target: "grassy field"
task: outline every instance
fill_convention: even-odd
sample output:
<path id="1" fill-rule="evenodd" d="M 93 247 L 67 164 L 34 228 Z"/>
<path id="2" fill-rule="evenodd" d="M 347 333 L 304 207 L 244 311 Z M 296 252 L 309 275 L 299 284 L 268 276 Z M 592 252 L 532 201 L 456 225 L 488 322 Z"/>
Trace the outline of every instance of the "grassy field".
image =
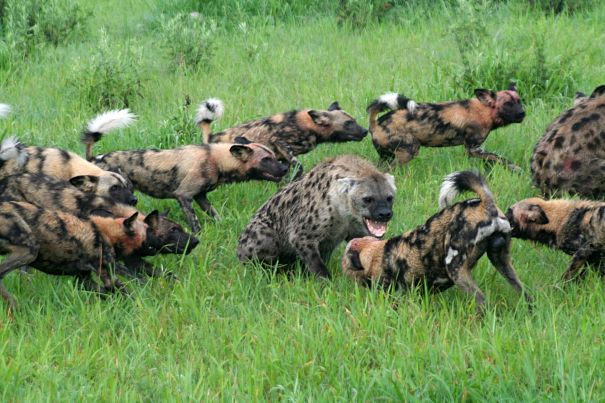
<path id="1" fill-rule="evenodd" d="M 144 284 L 130 284 L 133 296 L 102 299 L 74 288 L 72 280 L 33 273 L 27 276 L 12 273 L 3 281 L 19 302 L 20 310 L 11 318 L 0 308 L 0 401 L 83 400 L 377 400 L 530 400 L 601 401 L 605 399 L 604 282 L 593 274 L 580 284 L 562 287 L 559 280 L 570 257 L 520 240 L 514 243 L 513 264 L 536 300 L 533 314 L 484 258 L 473 273 L 487 297 L 487 314 L 482 321 L 474 317 L 474 301 L 456 288 L 434 296 L 421 290 L 403 295 L 358 287 L 340 275 L 341 246 L 328 263 L 334 279 L 324 283 L 305 276 L 270 273 L 257 266 L 242 266 L 234 255 L 238 236 L 256 209 L 279 188 L 274 183 L 257 182 L 224 186 L 208 196 L 223 217 L 218 223 L 204 217 L 200 244 L 191 255 L 154 258 L 154 262 L 178 273 L 179 283 L 156 278 Z M 498 166 L 490 169 L 464 155 L 463 148 L 421 149 L 420 155 L 405 167 L 394 168 L 398 190 L 389 237 L 420 224 L 437 211 L 438 188 L 444 175 L 455 170 L 478 168 L 484 172 L 502 210 L 519 199 L 539 194 L 530 184 L 529 163 L 532 148 L 548 124 L 571 103 L 575 90 L 590 92 L 605 78 L 605 5 L 597 3 L 584 9 L 569 8 L 558 14 L 520 2 L 452 3 L 398 2 L 385 12 L 378 1 L 325 4 L 319 1 L 233 0 L 217 3 L 201 1 L 79 1 L 77 30 L 53 43 L 35 29 L 24 35 L 25 46 L 11 36 L 9 5 L 33 3 L 5 0 L 0 76 L 0 101 L 13 105 L 14 113 L 0 124 L 0 135 L 15 134 L 27 144 L 59 146 L 84 153 L 78 137 L 87 120 L 102 110 L 127 105 L 140 117 L 135 126 L 100 142 L 97 152 L 142 147 L 170 147 L 199 141 L 199 134 L 191 122 L 197 102 L 212 95 L 226 101 L 225 117 L 214 126 L 216 130 L 258 117 L 301 107 L 326 108 L 334 99 L 361 122 L 367 125 L 366 104 L 385 91 L 399 91 L 421 102 L 470 97 L 473 86 L 496 87 L 516 79 L 528 113 L 525 122 L 492 132 L 484 148 L 510 158 L 525 169 L 516 175 Z M 321 146 L 300 158 L 307 169 L 328 156 L 351 152 L 379 162 L 369 138 L 360 143 Z M 158 201 L 141 195 L 140 210 L 171 207 L 171 216 L 185 223 L 176 201 Z M 59 6 L 74 3 L 55 0 L 44 18 L 71 15 Z M 201 20 L 188 15 L 194 10 L 202 13 Z M 194 104 L 183 107 L 186 97 Z"/>

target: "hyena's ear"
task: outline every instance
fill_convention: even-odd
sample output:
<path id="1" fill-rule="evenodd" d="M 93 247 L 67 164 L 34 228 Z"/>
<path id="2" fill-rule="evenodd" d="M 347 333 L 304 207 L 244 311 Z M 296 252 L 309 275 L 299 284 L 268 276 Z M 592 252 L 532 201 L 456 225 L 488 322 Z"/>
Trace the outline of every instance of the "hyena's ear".
<path id="1" fill-rule="evenodd" d="M 229 148 L 230 152 L 234 157 L 243 162 L 247 162 L 250 157 L 253 153 L 253 150 L 249 147 L 245 145 L 234 145 Z"/>
<path id="2" fill-rule="evenodd" d="M 330 126 L 331 124 L 331 120 L 329 115 L 325 112 L 318 111 L 314 110 L 309 110 L 308 113 L 314 123 L 320 126 Z"/>
<path id="3" fill-rule="evenodd" d="M 81 176 L 76 176 L 69 179 L 70 184 L 84 192 L 88 192 L 92 193 L 96 191 L 99 180 L 99 176 L 85 175 L 79 175 Z"/>
<path id="4" fill-rule="evenodd" d="M 511 91 L 518 92 L 517 87 L 515 82 L 510 82 L 508 87 L 507 90 Z"/>
<path id="5" fill-rule="evenodd" d="M 595 89 L 591 95 L 591 98 L 595 98 L 600 96 L 605 95 L 605 85 L 602 85 L 596 88 Z"/>
<path id="6" fill-rule="evenodd" d="M 146 216 L 144 220 L 145 224 L 147 224 L 152 230 L 156 230 L 158 228 L 159 224 L 160 215 L 158 211 L 159 210 L 154 210 Z"/>
<path id="7" fill-rule="evenodd" d="M 342 109 L 339 104 L 338 101 L 334 101 L 334 102 L 330 104 L 327 110 L 329 111 L 342 110 Z"/>
<path id="8" fill-rule="evenodd" d="M 494 107 L 496 102 L 496 94 L 494 91 L 487 89 L 475 89 L 474 92 L 479 101 L 483 104 L 489 107 Z"/>
<path id="9" fill-rule="evenodd" d="M 395 179 L 393 175 L 389 174 L 385 174 L 386 179 L 388 184 L 393 188 L 393 192 L 396 192 L 397 188 L 396 189 Z"/>
<path id="10" fill-rule="evenodd" d="M 540 206 L 536 205 L 531 205 L 525 212 L 521 218 L 527 223 L 531 223 L 541 225 L 549 223 L 549 221 L 544 211 Z"/>
<path id="11" fill-rule="evenodd" d="M 585 93 L 581 92 L 577 91 L 574 98 L 573 105 L 575 106 L 582 102 L 588 98 Z"/>
<path id="12" fill-rule="evenodd" d="M 357 180 L 353 178 L 342 178 L 337 180 L 337 188 L 340 193 L 346 193 L 350 192 L 357 183 Z"/>
<path id="13" fill-rule="evenodd" d="M 131 234 L 133 233 L 133 224 L 135 223 L 139 213 L 137 211 L 128 218 L 124 220 L 123 225 L 126 231 L 126 233 Z"/>

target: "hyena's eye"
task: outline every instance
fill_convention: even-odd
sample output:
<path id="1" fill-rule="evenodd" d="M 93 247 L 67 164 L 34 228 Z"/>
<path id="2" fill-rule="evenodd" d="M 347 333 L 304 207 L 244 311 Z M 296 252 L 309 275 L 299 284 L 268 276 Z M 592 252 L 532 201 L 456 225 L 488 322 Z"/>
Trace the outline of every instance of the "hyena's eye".
<path id="1" fill-rule="evenodd" d="M 367 197 L 363 197 L 362 200 L 366 205 L 369 204 L 371 204 L 374 200 L 374 198 L 369 196 L 365 196 Z"/>
<path id="2" fill-rule="evenodd" d="M 117 185 L 113 185 L 110 187 L 110 191 L 115 192 L 113 191 L 117 191 L 119 190 L 119 186 Z"/>
<path id="3" fill-rule="evenodd" d="M 387 202 L 391 203 L 393 200 L 393 196 L 387 196 L 387 199 L 386 197 Z"/>

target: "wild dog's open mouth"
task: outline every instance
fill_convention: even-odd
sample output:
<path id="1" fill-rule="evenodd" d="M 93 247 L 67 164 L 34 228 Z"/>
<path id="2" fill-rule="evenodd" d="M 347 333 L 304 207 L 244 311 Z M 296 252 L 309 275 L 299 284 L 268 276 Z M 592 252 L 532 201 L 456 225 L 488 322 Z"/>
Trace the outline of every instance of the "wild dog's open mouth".
<path id="1" fill-rule="evenodd" d="M 279 176 L 264 172 L 262 176 L 263 176 L 264 179 L 276 182 L 278 182 L 281 180 L 284 175 Z"/>
<path id="2" fill-rule="evenodd" d="M 388 222 L 384 221 L 375 221 L 364 217 L 364 223 L 368 231 L 371 235 L 375 237 L 380 238 L 386 233 Z"/>

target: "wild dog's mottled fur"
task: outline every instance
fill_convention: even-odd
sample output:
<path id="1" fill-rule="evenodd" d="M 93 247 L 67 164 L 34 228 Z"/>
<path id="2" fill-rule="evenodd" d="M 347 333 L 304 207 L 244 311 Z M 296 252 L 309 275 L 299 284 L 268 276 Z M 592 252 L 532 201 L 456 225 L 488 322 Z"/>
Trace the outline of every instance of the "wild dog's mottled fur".
<path id="1" fill-rule="evenodd" d="M 333 142 L 360 141 L 366 136 L 367 130 L 359 125 L 354 118 L 340 108 L 337 102 L 332 103 L 327 110 L 295 110 L 251 121 L 213 135 L 209 135 L 210 114 L 202 113 L 207 106 L 207 101 L 200 106 L 200 114 L 206 119 L 197 120 L 204 133 L 203 139 L 205 143 L 231 143 L 244 141 L 260 143 L 272 149 L 280 160 L 297 165 L 297 169 L 302 169 L 295 156 L 306 153 L 314 149 L 319 143 Z"/>
<path id="2" fill-rule="evenodd" d="M 130 180 L 136 189 L 153 197 L 160 198 L 173 198 L 177 200 L 185 212 L 189 225 L 196 234 L 201 228 L 191 202 L 195 200 L 204 211 L 214 218 L 218 218 L 218 214 L 205 196 L 219 185 L 256 179 L 262 180 L 279 181 L 287 171 L 287 167 L 277 161 L 275 154 L 262 144 L 251 143 L 246 145 L 234 144 L 190 145 L 172 149 L 160 150 L 156 149 L 121 151 L 113 152 L 96 157 L 90 154 L 86 157 L 104 169 L 120 172 Z"/>
<path id="3" fill-rule="evenodd" d="M 535 147 L 531 160 L 531 170 L 534 185 L 540 188 L 545 195 L 565 191 L 591 197 L 602 197 L 605 193 L 605 84 L 595 89 L 591 96 L 587 97 L 579 92 L 577 96 L 573 107 L 562 113 L 548 128 Z"/>
<path id="4" fill-rule="evenodd" d="M 142 246 L 146 239 L 146 225 L 136 220 L 136 216 L 118 219 L 101 217 L 94 217 L 83 219 L 67 213 L 46 210 L 25 202 L 0 202 L 0 253 L 9 255 L 0 265 L 0 280 L 11 271 L 27 265 L 49 274 L 60 275 L 72 275 L 78 277 L 85 287 L 100 290 L 90 275 L 95 271 L 103 283 L 105 291 L 114 291 L 116 287 L 121 287 L 119 280 L 113 279 L 110 271 L 115 264 L 116 248 L 127 254 L 131 254 Z M 0 294 L 13 307 L 14 299 L 0 283 Z"/>
<path id="5" fill-rule="evenodd" d="M 5 146 L 4 141 L 0 152 L 0 177 L 24 173 L 48 175 L 61 180 L 68 181 L 74 177 L 91 176 L 99 177 L 96 186 L 97 194 L 111 199 L 115 201 L 130 204 L 136 204 L 137 200 L 132 191 L 131 185 L 118 173 L 105 171 L 75 154 L 69 151 L 57 148 L 26 147 L 18 142 Z"/>
<path id="6" fill-rule="evenodd" d="M 349 277 L 366 284 L 374 279 L 386 287 L 393 286 L 404 289 L 423 283 L 432 291 L 442 291 L 456 285 L 475 297 L 477 304 L 477 309 L 480 314 L 485 297 L 473 279 L 471 273 L 479 258 L 487 252 L 488 257 L 501 275 L 519 292 L 525 292 L 510 262 L 510 226 L 503 214 L 497 207 L 490 191 L 482 177 L 471 171 L 453 173 L 445 178 L 440 195 L 440 207 L 445 207 L 418 228 L 388 240 L 380 240 L 370 237 L 351 240 L 347 246 L 342 262 L 343 271 Z M 468 200 L 446 207 L 460 192 L 467 190 L 478 194 L 481 198 Z M 532 301 L 526 293 L 527 300 Z"/>
<path id="7" fill-rule="evenodd" d="M 404 96 L 396 94 L 386 94 L 374 101 L 368 106 L 370 130 L 374 146 L 382 159 L 389 160 L 396 158 L 399 163 L 406 164 L 418 154 L 420 146 L 437 147 L 464 145 L 468 155 L 489 161 L 502 163 L 515 170 L 520 168 L 506 159 L 495 154 L 484 151 L 481 147 L 491 131 L 497 128 L 522 121 L 525 115 L 515 85 L 511 84 L 508 90 L 496 92 L 484 89 L 475 90 L 476 98 L 459 101 L 439 103 L 425 103 L 417 104 Z M 377 120 L 377 116 L 381 111 L 391 110 Z"/>
<path id="8" fill-rule="evenodd" d="M 513 229 L 512 236 L 518 238 L 530 240 L 561 250 L 567 254 L 572 255 L 572 259 L 567 270 L 563 276 L 564 280 L 569 281 L 586 273 L 582 268 L 588 263 L 602 269 L 601 264 L 605 254 L 605 202 L 561 200 L 545 200 L 538 198 L 529 198 L 516 203 L 506 212 Z"/>
<path id="9" fill-rule="evenodd" d="M 91 210 L 101 208 L 110 210 L 116 203 L 111 199 L 97 195 L 99 177 L 93 176 L 78 176 L 73 178 L 68 182 L 38 173 L 38 174 L 23 173 L 15 175 L 10 175 L 0 179 L 0 197 L 5 200 L 22 201 L 28 202 L 37 206 L 53 210 L 58 210 L 85 217 L 89 214 Z"/>
<path id="10" fill-rule="evenodd" d="M 192 235 L 186 232 L 182 226 L 167 217 L 167 211 L 152 216 L 155 211 L 146 216 L 139 213 L 138 218 L 142 221 L 148 224 L 146 244 L 147 248 L 142 249 L 133 254 L 128 255 L 120 254 L 119 259 L 124 262 L 126 266 L 121 266 L 119 273 L 125 275 L 135 278 L 141 278 L 142 274 L 155 277 L 163 273 L 142 258 L 146 256 L 151 256 L 159 254 L 188 254 L 198 245 L 199 241 Z M 133 206 L 122 205 L 114 205 L 108 215 L 118 217 L 127 217 L 138 211 Z M 93 211 L 93 215 L 99 214 L 100 212 Z"/>
<path id="11" fill-rule="evenodd" d="M 265 263 L 290 264 L 297 258 L 301 260 L 311 272 L 320 277 L 329 277 L 329 273 L 324 263 L 338 244 L 345 240 L 374 233 L 382 236 L 386 230 L 386 224 L 392 216 L 392 205 L 395 188 L 393 176 L 380 172 L 366 160 L 353 156 L 341 156 L 334 159 L 330 159 L 316 166 L 298 181 L 291 183 L 279 191 L 258 210 L 240 237 L 237 253 L 241 262 L 257 259 Z"/>

